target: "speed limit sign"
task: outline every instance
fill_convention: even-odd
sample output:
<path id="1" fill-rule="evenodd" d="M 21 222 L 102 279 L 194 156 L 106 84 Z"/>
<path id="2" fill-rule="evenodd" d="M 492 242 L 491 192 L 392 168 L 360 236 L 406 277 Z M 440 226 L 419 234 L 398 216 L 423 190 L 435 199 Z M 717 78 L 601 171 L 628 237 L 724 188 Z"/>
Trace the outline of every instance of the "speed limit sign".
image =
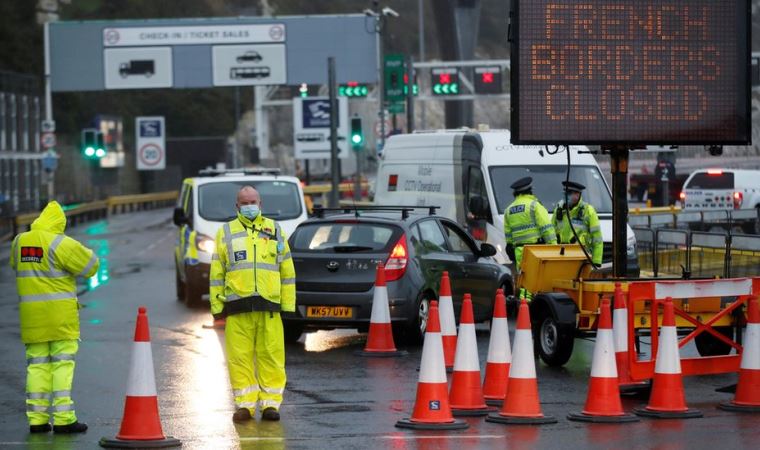
<path id="1" fill-rule="evenodd" d="M 136 129 L 137 170 L 161 170 L 165 169 L 165 124 L 164 117 L 136 117 Z"/>

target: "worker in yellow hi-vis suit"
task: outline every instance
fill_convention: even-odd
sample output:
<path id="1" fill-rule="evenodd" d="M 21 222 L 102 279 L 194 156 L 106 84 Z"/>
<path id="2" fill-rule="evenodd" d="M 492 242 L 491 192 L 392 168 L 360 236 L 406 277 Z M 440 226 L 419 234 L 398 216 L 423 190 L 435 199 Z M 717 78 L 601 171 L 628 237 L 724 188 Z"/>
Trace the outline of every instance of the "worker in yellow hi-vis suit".
<path id="1" fill-rule="evenodd" d="M 519 272 L 522 259 L 523 246 L 530 244 L 556 244 L 556 235 L 547 210 L 532 193 L 532 177 L 525 177 L 516 181 L 510 186 L 513 190 L 515 199 L 506 209 L 504 215 L 504 228 L 507 254 L 515 264 L 515 270 Z"/>
<path id="2" fill-rule="evenodd" d="M 216 249 L 212 257 L 210 276 L 210 295 L 211 311 L 215 319 L 226 317 L 226 347 L 228 368 L 236 405 L 233 421 L 240 422 L 250 420 L 258 405 L 261 409 L 263 420 L 280 420 L 279 410 L 286 382 L 283 327 L 280 312 L 295 312 L 295 272 L 289 246 L 278 223 L 261 215 L 262 199 L 252 186 L 245 186 L 238 192 L 236 205 L 238 209 L 237 218 L 225 224 L 216 235 Z"/>
<path id="3" fill-rule="evenodd" d="M 87 425 L 77 421 L 71 393 L 78 342 L 80 336 L 76 276 L 91 277 L 99 270 L 99 261 L 93 252 L 77 241 L 65 235 L 66 217 L 60 205 L 53 200 L 45 208 L 40 215 L 31 225 L 31 230 L 15 237 L 11 247 L 10 264 L 16 273 L 16 281 L 19 298 L 19 313 L 22 341 L 26 347 L 27 369 L 26 393 L 27 416 L 32 434 L 51 431 L 49 411 L 53 411 L 54 433 L 79 433 L 87 430 Z"/>

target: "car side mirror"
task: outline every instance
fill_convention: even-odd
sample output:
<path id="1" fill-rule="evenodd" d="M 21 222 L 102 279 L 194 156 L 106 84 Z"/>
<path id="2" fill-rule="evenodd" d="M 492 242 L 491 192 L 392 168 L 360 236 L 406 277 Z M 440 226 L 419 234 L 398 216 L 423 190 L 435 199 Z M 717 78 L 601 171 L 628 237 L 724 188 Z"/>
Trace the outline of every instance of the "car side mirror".
<path id="1" fill-rule="evenodd" d="M 181 226 L 189 222 L 185 214 L 183 208 L 179 207 L 176 207 L 173 212 L 173 223 L 177 226 Z"/>
<path id="2" fill-rule="evenodd" d="M 497 252 L 495 247 L 493 245 L 486 243 L 482 243 L 480 246 L 480 251 L 479 255 L 482 257 L 488 257 L 496 255 Z"/>

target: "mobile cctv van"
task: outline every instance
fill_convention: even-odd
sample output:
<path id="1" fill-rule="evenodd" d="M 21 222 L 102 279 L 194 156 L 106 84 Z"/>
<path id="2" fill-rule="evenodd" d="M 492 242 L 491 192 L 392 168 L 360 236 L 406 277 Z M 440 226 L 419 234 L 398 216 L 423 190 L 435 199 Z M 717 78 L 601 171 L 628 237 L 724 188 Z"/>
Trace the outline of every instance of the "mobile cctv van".
<path id="1" fill-rule="evenodd" d="M 510 134 L 508 130 L 478 131 L 464 129 L 460 130 L 426 131 L 392 136 L 387 140 L 381 159 L 376 182 L 374 203 L 381 205 L 440 206 L 439 214 L 466 225 L 475 238 L 495 245 L 500 262 L 507 263 L 503 225 L 503 212 L 514 199 L 510 185 L 520 178 L 530 175 L 533 179 L 533 192 L 551 214 L 564 195 L 561 183 L 566 178 L 567 158 L 564 148 L 553 154 L 542 146 L 518 146 L 510 144 Z M 582 199 L 594 206 L 599 215 L 604 241 L 603 262 L 612 262 L 612 200 L 610 191 L 595 159 L 583 146 L 570 146 L 571 160 L 570 179 L 586 185 Z M 633 231 L 628 227 L 627 252 L 628 275 L 638 276 L 639 268 Z"/>
<path id="2" fill-rule="evenodd" d="M 226 222 L 236 217 L 236 200 L 239 189 L 246 185 L 251 185 L 260 193 L 263 215 L 278 222 L 286 237 L 290 236 L 298 224 L 307 218 L 302 187 L 299 178 L 279 175 L 279 169 L 243 169 L 239 170 L 202 170 L 198 177 L 184 179 L 172 220 L 178 227 L 175 249 L 175 257 L 177 296 L 191 306 L 197 306 L 208 300 L 210 261 L 215 249 L 215 238 L 217 231 Z"/>

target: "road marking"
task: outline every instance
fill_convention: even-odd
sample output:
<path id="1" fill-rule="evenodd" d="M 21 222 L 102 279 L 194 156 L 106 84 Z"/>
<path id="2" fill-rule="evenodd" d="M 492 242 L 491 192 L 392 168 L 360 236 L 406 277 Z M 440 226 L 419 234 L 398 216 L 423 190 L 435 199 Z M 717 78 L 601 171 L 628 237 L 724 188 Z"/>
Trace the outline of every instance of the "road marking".
<path id="1" fill-rule="evenodd" d="M 394 436 L 390 435 L 378 436 L 369 436 L 367 437 L 388 440 L 417 440 L 440 439 L 454 440 L 459 439 L 477 439 L 481 440 L 486 439 L 502 439 L 506 437 L 505 435 L 455 435 L 445 434 L 443 435 L 404 435 Z M 322 437 L 306 438 L 265 437 L 239 437 L 239 441 L 243 442 L 246 441 L 270 441 L 274 442 L 289 441 L 303 441 L 324 439 Z M 349 438 L 357 436 L 343 436 Z"/>

